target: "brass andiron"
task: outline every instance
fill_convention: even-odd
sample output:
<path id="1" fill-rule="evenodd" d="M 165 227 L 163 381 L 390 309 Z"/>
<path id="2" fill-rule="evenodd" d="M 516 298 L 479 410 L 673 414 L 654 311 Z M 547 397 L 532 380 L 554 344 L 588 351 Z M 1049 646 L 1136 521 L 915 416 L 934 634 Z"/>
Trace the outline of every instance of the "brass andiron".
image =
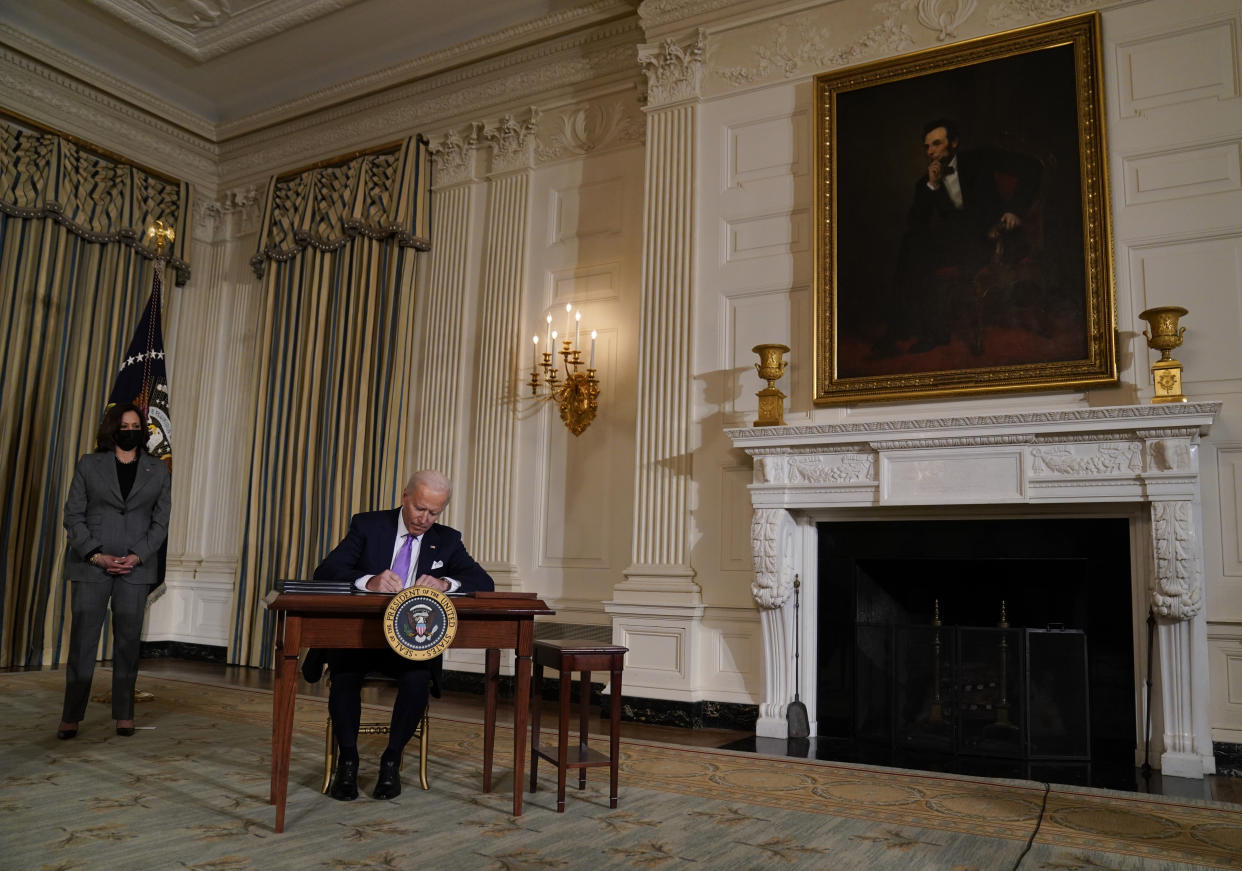
<path id="1" fill-rule="evenodd" d="M 1145 310 L 1138 316 L 1150 324 L 1150 333 L 1145 329 L 1143 333 L 1150 348 L 1161 352 L 1161 358 L 1151 364 L 1154 388 L 1153 404 L 1163 403 L 1186 402 L 1187 398 L 1182 392 L 1182 364 L 1171 356 L 1171 351 L 1181 345 L 1186 327 L 1178 327 L 1178 319 L 1188 313 L 1187 309 L 1177 306 L 1163 306 Z"/>
<path id="2" fill-rule="evenodd" d="M 938 598 L 934 602 L 934 611 L 932 625 L 934 629 L 933 638 L 933 696 L 929 719 L 932 724 L 940 724 L 944 723 L 943 706 L 941 696 L 941 635 L 940 630 L 942 625 Z"/>
<path id="3" fill-rule="evenodd" d="M 1011 722 L 1008 692 L 1008 644 L 1007 631 L 1010 626 L 1007 616 L 1005 600 L 1002 600 L 998 627 L 1001 631 L 998 645 L 999 661 L 999 696 L 996 706 L 996 721 L 984 728 L 984 733 L 987 737 L 995 739 L 1012 740 L 1016 738 L 1020 727 Z"/>
<path id="4" fill-rule="evenodd" d="M 783 408 L 784 393 L 775 386 L 775 382 L 781 378 L 787 369 L 788 362 L 782 359 L 783 354 L 791 351 L 788 346 L 781 344 L 761 344 L 753 347 L 753 352 L 759 355 L 760 362 L 754 365 L 760 377 L 768 382 L 768 386 L 755 393 L 759 400 L 758 417 L 754 422 L 754 426 L 777 426 L 784 425 Z"/>

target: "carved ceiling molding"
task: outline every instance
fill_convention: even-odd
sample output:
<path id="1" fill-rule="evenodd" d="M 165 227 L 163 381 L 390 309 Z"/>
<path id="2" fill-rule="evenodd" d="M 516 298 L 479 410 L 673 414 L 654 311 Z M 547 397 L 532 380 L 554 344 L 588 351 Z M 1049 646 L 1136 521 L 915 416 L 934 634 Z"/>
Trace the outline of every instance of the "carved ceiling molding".
<path id="1" fill-rule="evenodd" d="M 605 27 L 455 70 L 446 72 L 386 90 L 377 90 L 368 97 L 341 103 L 333 108 L 319 111 L 303 104 L 321 95 L 331 96 L 334 104 L 346 95 L 335 93 L 334 89 L 323 90 L 287 107 L 297 117 L 285 123 L 274 117 L 253 115 L 236 123 L 263 118 L 262 128 L 248 134 L 231 137 L 247 143 L 282 138 L 292 132 L 396 101 L 409 102 L 423 96 L 425 103 L 461 103 L 460 115 L 468 115 L 476 103 L 480 109 L 498 102 L 497 95 L 521 90 L 513 85 L 511 68 L 525 65 L 532 67 L 540 78 L 555 81 L 557 76 L 578 72 L 579 79 L 567 80 L 566 85 L 578 84 L 583 66 L 593 75 L 608 75 L 634 67 L 632 39 L 638 35 L 632 24 L 618 24 Z M 221 131 L 227 133 L 235 125 L 222 125 Z M 441 92 L 437 97 L 424 96 L 433 91 Z M 454 87 L 471 82 L 471 88 Z M 488 95 L 494 96 L 483 104 Z"/>
<path id="2" fill-rule="evenodd" d="M 588 51 L 592 45 L 616 39 L 626 39 L 630 48 L 629 63 L 633 63 L 632 44 L 640 39 L 640 32 L 632 15 L 617 20 L 618 7 L 629 8 L 616 0 L 601 0 L 593 5 L 565 11 L 503 30 L 314 92 L 266 111 L 252 114 L 218 127 L 219 139 L 224 140 L 246 135 L 349 101 L 353 105 L 372 95 L 414 90 L 423 93 L 435 88 L 448 87 L 474 79 L 503 73 L 516 66 L 544 62 L 560 54 Z M 571 24 L 579 29 L 561 36 L 554 35 Z"/>
<path id="3" fill-rule="evenodd" d="M 630 74 L 636 77 L 632 42 L 622 41 L 605 44 L 591 53 L 568 52 L 553 62 L 540 62 L 500 79 L 476 80 L 467 87 L 427 95 L 427 83 L 418 83 L 269 130 L 228 144 L 222 149 L 221 178 L 230 185 L 305 162 L 393 138 L 452 124 L 493 112 L 499 107 L 537 104 L 547 94 L 596 82 L 599 78 Z"/>
<path id="4" fill-rule="evenodd" d="M 646 0 L 639 5 L 638 14 L 648 41 L 654 42 L 664 37 L 683 35 L 701 27 L 711 36 L 717 33 L 767 20 L 784 18 L 808 9 L 844 3 L 850 0 Z"/>
<path id="5" fill-rule="evenodd" d="M 631 91 L 608 98 L 546 112 L 541 119 L 535 153 L 537 163 L 544 164 L 641 144 L 646 140 L 646 120 Z"/>
<path id="6" fill-rule="evenodd" d="M 434 186 L 439 189 L 478 180 L 475 157 L 478 149 L 486 144 L 492 151 L 492 173 L 578 158 L 643 143 L 645 139 L 645 119 L 631 88 L 622 92 L 604 95 L 594 100 L 559 107 L 545 112 L 531 106 L 527 111 L 531 119 L 520 125 L 514 119 L 520 112 L 508 112 L 492 125 L 480 120 L 456 126 L 431 137 L 430 151 L 434 165 Z M 534 150 L 528 154 L 524 150 L 529 146 Z"/>
<path id="7" fill-rule="evenodd" d="M 23 65 L 29 67 L 31 59 L 47 68 L 46 77 L 89 84 L 78 88 L 83 94 L 89 91 L 100 97 L 114 98 L 141 107 L 155 119 L 182 128 L 205 143 L 214 140 L 214 126 L 197 115 L 186 112 L 94 67 L 84 63 L 77 58 L 0 22 L 0 51 L 8 47 L 25 56 Z"/>
<path id="8" fill-rule="evenodd" d="M 1125 2 L 1127 0 L 997 0 L 988 7 L 985 18 L 991 30 L 1001 30 L 1025 24 L 1051 20 L 1093 10 L 1099 10 Z"/>
<path id="9" fill-rule="evenodd" d="M 937 39 L 942 42 L 956 37 L 958 29 L 964 24 L 977 7 L 977 0 L 918 0 L 918 18 L 920 23 L 937 34 Z"/>
<path id="10" fill-rule="evenodd" d="M 870 12 L 878 21 L 860 30 L 827 26 L 828 18 L 822 9 L 807 11 L 776 21 L 761 22 L 712 36 L 712 63 L 708 70 L 705 90 L 714 93 L 813 75 L 826 70 L 897 55 L 913 50 L 919 45 L 911 27 L 918 19 L 910 16 L 906 0 L 886 0 L 872 6 Z"/>
<path id="11" fill-rule="evenodd" d="M 735 18 L 728 23 L 717 21 L 708 26 L 709 51 L 703 84 L 704 96 L 716 96 L 737 90 L 808 77 L 829 70 L 885 59 L 950 41 L 978 37 L 1126 2 L 1119 0 L 997 0 L 982 7 L 978 0 L 877 0 L 870 2 L 843 0 L 821 0 L 798 9 L 772 10 Z M 665 0 L 678 6 L 680 0 Z"/>
<path id="12" fill-rule="evenodd" d="M 201 138 L 172 126 L 73 78 L 67 77 L 37 61 L 0 47 L 0 92 L 4 93 L 6 108 L 91 143 L 199 186 L 214 189 L 217 176 L 217 148 Z"/>
<path id="13" fill-rule="evenodd" d="M 362 0 L 87 0 L 95 7 L 146 33 L 185 56 L 199 62 L 207 61 L 248 45 L 267 39 L 357 3 Z"/>

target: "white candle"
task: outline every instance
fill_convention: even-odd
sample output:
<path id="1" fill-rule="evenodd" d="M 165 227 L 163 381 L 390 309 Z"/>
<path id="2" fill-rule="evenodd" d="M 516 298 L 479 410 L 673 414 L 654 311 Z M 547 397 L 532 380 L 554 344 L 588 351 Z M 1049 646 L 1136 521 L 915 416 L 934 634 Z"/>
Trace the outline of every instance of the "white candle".
<path id="1" fill-rule="evenodd" d="M 552 350 L 551 341 L 552 331 L 551 329 L 552 317 L 550 313 L 546 316 L 547 328 L 546 334 L 547 338 L 547 347 L 544 349 L 550 354 Z"/>
<path id="2" fill-rule="evenodd" d="M 580 348 L 580 332 L 581 310 L 575 313 L 575 338 L 574 345 L 575 349 Z"/>
<path id="3" fill-rule="evenodd" d="M 532 367 L 537 369 L 538 363 L 538 350 L 539 340 L 537 334 L 532 337 L 533 344 L 532 353 Z"/>
<path id="4" fill-rule="evenodd" d="M 589 368 L 593 369 L 595 368 L 595 364 L 594 360 L 597 334 L 597 330 L 592 330 L 591 335 L 591 344 Z"/>
<path id="5" fill-rule="evenodd" d="M 569 329 L 572 322 L 571 318 L 572 304 L 567 303 L 565 307 L 566 313 L 566 329 L 565 336 L 568 337 Z"/>

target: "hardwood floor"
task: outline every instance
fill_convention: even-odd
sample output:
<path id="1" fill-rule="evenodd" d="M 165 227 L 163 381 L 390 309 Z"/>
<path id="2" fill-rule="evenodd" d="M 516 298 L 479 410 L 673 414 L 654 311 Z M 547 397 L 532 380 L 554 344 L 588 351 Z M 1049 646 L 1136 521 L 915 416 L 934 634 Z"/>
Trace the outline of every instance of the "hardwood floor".
<path id="1" fill-rule="evenodd" d="M 704 728 L 688 729 L 623 721 L 621 728 L 623 738 L 652 741 L 685 746 L 753 750 L 771 755 L 808 756 L 804 741 L 802 747 L 790 747 L 794 743 L 768 739 L 756 739 L 753 732 Z M 216 681 L 240 687 L 271 689 L 274 681 L 272 672 L 266 670 L 167 658 L 144 659 L 141 664 L 138 687 L 142 688 L 142 674 Z M 1157 771 L 1139 791 L 1172 797 L 1209 800 L 1242 804 L 1242 778 L 1210 775 L 1201 780 L 1161 776 Z M 482 696 L 466 693 L 446 692 L 442 698 L 434 701 L 434 712 L 443 716 L 481 719 L 483 710 Z M 364 694 L 364 702 L 379 704 L 391 703 L 392 691 L 383 687 L 369 687 Z M 326 696 L 326 683 L 307 684 L 299 677 L 298 692 L 305 695 Z M 498 713 L 499 722 L 512 724 L 512 705 L 501 698 Z M 591 734 L 607 734 L 607 721 L 597 713 L 590 723 Z M 545 706 L 545 724 L 549 712 Z"/>

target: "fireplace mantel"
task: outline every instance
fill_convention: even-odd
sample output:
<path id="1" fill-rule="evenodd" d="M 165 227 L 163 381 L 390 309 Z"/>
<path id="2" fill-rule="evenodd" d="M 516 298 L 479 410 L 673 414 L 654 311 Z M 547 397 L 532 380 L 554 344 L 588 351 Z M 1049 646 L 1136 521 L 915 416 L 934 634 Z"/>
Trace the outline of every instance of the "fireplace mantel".
<path id="1" fill-rule="evenodd" d="M 981 513 L 1024 506 L 1079 506 L 1129 502 L 1148 505 L 1151 546 L 1135 569 L 1157 621 L 1161 720 L 1163 724 L 1161 763 L 1165 774 L 1195 777 L 1214 771 L 1207 707 L 1206 627 L 1204 623 L 1198 445 L 1221 409 L 1219 401 L 939 418 L 906 418 L 832 424 L 725 430 L 734 445 L 754 457 L 752 540 L 755 574 L 752 591 L 763 621 L 765 686 L 756 733 L 766 737 L 786 737 L 786 710 L 796 690 L 814 712 L 814 675 L 803 671 L 795 688 L 793 581 L 798 575 L 806 582 L 801 631 L 803 662 L 814 662 L 805 642 L 814 632 L 815 560 L 815 521 L 826 518 L 849 519 L 851 512 L 939 506 L 977 506 Z"/>

